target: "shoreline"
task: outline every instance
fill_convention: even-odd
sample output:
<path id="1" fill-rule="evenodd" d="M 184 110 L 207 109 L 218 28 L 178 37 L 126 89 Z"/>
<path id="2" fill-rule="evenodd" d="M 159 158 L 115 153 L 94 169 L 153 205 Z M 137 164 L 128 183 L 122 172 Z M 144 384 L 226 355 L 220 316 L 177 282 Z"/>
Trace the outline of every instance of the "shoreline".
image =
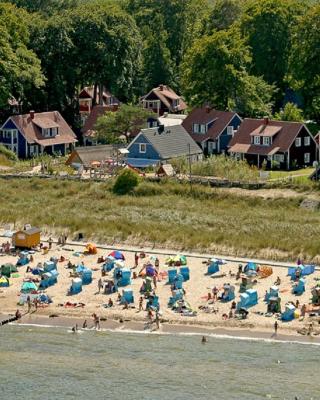
<path id="1" fill-rule="evenodd" d="M 152 328 L 150 330 L 148 322 L 126 319 L 122 321 L 113 319 L 103 319 L 100 323 L 101 327 L 101 331 L 110 331 L 116 333 L 127 333 L 165 335 L 205 336 L 238 340 L 259 341 L 263 341 L 277 343 L 290 343 L 316 345 L 320 345 L 320 336 L 308 336 L 292 334 L 287 330 L 284 332 L 279 331 L 276 336 L 272 330 L 266 330 L 256 327 L 252 329 L 235 327 L 227 327 L 192 324 L 169 322 L 162 322 L 159 330 L 154 329 L 156 324 L 152 324 Z M 26 327 L 29 326 L 48 328 L 71 328 L 77 324 L 79 330 L 82 330 L 82 324 L 85 318 L 61 316 L 51 318 L 44 315 L 26 314 L 18 321 L 9 323 L 9 325 Z M 84 331 L 95 331 L 92 321 L 90 318 L 88 328 Z M 0 320 L 8 318 L 10 314 L 1 314 Z"/>

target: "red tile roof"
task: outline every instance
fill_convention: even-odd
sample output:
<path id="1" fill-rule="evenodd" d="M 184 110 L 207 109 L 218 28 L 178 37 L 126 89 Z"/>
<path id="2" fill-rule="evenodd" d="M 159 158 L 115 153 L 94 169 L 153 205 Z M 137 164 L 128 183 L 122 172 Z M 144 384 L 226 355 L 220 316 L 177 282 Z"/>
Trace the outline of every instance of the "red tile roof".
<path id="1" fill-rule="evenodd" d="M 303 123 L 282 121 L 268 120 L 267 125 L 265 124 L 264 120 L 258 119 L 244 119 L 237 132 L 231 140 L 229 146 L 229 152 L 238 152 L 248 154 L 270 155 L 276 152 L 287 152 L 302 128 L 307 129 Z M 256 145 L 252 144 L 252 133 L 257 132 L 260 130 L 263 124 L 273 138 L 271 146 Z M 244 146 L 240 152 L 239 150 L 239 145 Z M 277 134 L 273 134 L 276 130 Z M 255 135 L 259 136 L 259 132 Z"/>
<path id="2" fill-rule="evenodd" d="M 211 109 L 206 106 L 199 108 L 195 108 L 182 123 L 183 126 L 197 143 L 202 142 L 208 139 L 214 140 L 218 138 L 231 121 L 236 114 L 235 112 L 228 112 Z M 206 134 L 197 134 L 193 133 L 193 124 L 207 124 L 211 122 L 213 122 L 212 126 L 208 130 Z"/>
<path id="3" fill-rule="evenodd" d="M 34 113 L 34 119 L 31 118 L 30 114 L 12 116 L 11 119 L 24 136 L 28 143 L 35 143 L 46 146 L 57 144 L 68 144 L 77 142 L 76 136 L 75 134 L 58 111 L 51 111 L 53 112 Z M 50 127 L 58 127 L 58 136 L 50 138 L 45 138 L 42 134 L 40 126 L 42 125 L 46 128 L 50 125 Z"/>
<path id="4" fill-rule="evenodd" d="M 113 112 L 117 111 L 118 107 L 119 106 L 105 106 L 97 105 L 92 108 L 92 109 L 81 131 L 82 131 L 83 135 L 87 137 L 93 137 L 95 136 L 94 127 L 96 125 L 98 118 L 104 115 L 108 112 Z"/>

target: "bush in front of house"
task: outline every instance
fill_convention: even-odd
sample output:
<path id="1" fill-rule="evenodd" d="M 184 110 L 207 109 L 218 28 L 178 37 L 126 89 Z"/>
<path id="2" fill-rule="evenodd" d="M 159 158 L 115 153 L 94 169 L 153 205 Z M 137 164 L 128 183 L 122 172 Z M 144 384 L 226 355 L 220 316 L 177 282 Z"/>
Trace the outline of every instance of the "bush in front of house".
<path id="1" fill-rule="evenodd" d="M 113 187 L 113 192 L 117 194 L 122 195 L 127 194 L 131 192 L 138 186 L 139 182 L 139 175 L 131 169 L 127 168 L 127 169 L 122 170 L 120 174 L 118 176 Z"/>
<path id="2" fill-rule="evenodd" d="M 17 157 L 15 153 L 8 149 L 3 145 L 0 145 L 0 154 L 4 155 L 7 159 L 13 161 L 17 161 Z"/>

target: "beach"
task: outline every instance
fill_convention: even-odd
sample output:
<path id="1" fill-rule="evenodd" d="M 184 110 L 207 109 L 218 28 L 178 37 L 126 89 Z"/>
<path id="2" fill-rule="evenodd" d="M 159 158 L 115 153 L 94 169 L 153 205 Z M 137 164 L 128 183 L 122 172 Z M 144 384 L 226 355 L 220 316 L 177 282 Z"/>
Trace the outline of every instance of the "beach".
<path id="1" fill-rule="evenodd" d="M 150 324 L 145 308 L 146 302 L 144 299 L 142 312 L 138 306 L 143 278 L 132 279 L 132 283 L 128 287 L 134 291 L 134 306 L 127 309 L 117 302 L 118 293 L 108 295 L 98 292 L 98 282 L 100 278 L 104 281 L 112 278 L 112 272 L 101 278 L 101 264 L 96 263 L 99 257 L 106 257 L 109 252 L 105 249 L 97 247 L 97 255 L 83 255 L 85 243 L 72 243 L 61 246 L 53 242 L 52 249 L 46 254 L 38 250 L 33 256 L 34 261 L 18 268 L 19 277 L 11 278 L 9 288 L 0 288 L 0 306 L 1 314 L 0 321 L 15 313 L 18 308 L 23 315 L 20 323 L 56 326 L 81 326 L 86 319 L 89 327 L 93 325 L 92 316 L 95 312 L 100 317 L 102 328 L 118 330 L 146 331 L 155 331 L 155 324 Z M 159 254 L 153 254 L 159 261 L 160 278 L 157 283 L 156 293 L 159 298 L 161 314 L 161 323 L 159 331 L 163 333 L 184 333 L 226 335 L 237 337 L 247 337 L 277 340 L 297 340 L 309 343 L 318 343 L 318 318 L 295 319 L 289 322 L 279 321 L 278 335 L 274 336 L 274 325 L 276 318 L 272 316 L 265 317 L 267 306 L 263 300 L 265 294 L 279 277 L 281 281 L 279 288 L 282 310 L 287 302 L 299 300 L 300 306 L 310 303 L 311 289 L 315 284 L 315 279 L 320 277 L 319 270 L 306 278 L 306 291 L 300 296 L 296 296 L 291 293 L 292 283 L 285 267 L 273 266 L 273 274 L 265 279 L 257 278 L 257 282 L 254 286 L 258 293 L 258 304 L 250 308 L 248 318 L 243 320 L 232 318 L 223 319 L 223 314 L 229 315 L 231 302 L 223 303 L 219 301 L 209 306 L 215 309 L 217 313 L 207 312 L 200 308 L 208 306 L 207 296 L 213 287 L 221 288 L 227 283 L 235 286 L 235 302 L 239 301 L 239 281 L 235 277 L 240 263 L 229 261 L 220 266 L 220 274 L 207 275 L 206 258 L 187 256 L 187 264 L 190 270 L 190 280 L 184 282 L 185 298 L 197 315 L 185 316 L 175 312 L 167 306 L 171 293 L 165 273 L 169 270 L 166 264 L 167 255 L 164 250 Z M 27 305 L 17 306 L 21 286 L 24 280 L 35 276 L 26 272 L 28 267 L 35 268 L 39 262 L 43 263 L 53 257 L 62 257 L 66 260 L 58 263 L 58 282 L 44 291 L 52 298 L 52 303 L 45 307 L 31 308 L 31 313 L 27 313 Z M 67 265 L 68 261 L 76 265 L 83 264 L 93 271 L 93 280 L 91 284 L 83 286 L 82 292 L 69 297 L 68 292 L 72 279 Z M 135 262 L 135 251 L 124 251 L 125 266 L 133 269 Z M 313 337 L 299 335 L 297 331 L 308 327 L 311 320 L 314 325 Z M 5 254 L 0 257 L 0 264 L 11 263 L 16 264 L 17 256 Z M 150 257 L 147 253 L 145 259 L 139 259 L 139 266 L 131 271 L 138 271 Z M 113 307 L 104 308 L 110 297 L 113 301 Z M 78 305 L 66 307 L 67 302 Z M 7 238 L 2 238 L 0 242 L 6 242 Z M 123 288 L 119 288 L 120 294 Z"/>

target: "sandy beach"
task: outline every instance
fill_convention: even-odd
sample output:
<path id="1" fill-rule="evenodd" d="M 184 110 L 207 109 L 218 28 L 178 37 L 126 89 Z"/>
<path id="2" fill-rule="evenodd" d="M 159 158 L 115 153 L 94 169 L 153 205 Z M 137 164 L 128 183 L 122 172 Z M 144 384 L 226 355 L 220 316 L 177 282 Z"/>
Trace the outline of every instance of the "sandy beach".
<path id="1" fill-rule="evenodd" d="M 18 268 L 18 277 L 10 279 L 10 286 L 0 288 L 0 320 L 6 319 L 6 315 L 13 315 L 18 308 L 24 316 L 20 323 L 59 326 L 72 326 L 76 323 L 81 327 L 84 320 L 88 320 L 88 327 L 93 325 L 92 314 L 97 313 L 101 319 L 101 328 L 127 330 L 153 330 L 148 321 L 144 303 L 144 310 L 139 312 L 138 306 L 140 295 L 139 291 L 143 281 L 142 278 L 132 279 L 131 287 L 134 293 L 134 308 L 125 309 L 117 301 L 118 294 L 107 295 L 98 292 L 98 282 L 101 277 L 101 264 L 97 263 L 98 257 L 109 255 L 106 250 L 98 248 L 98 254 L 75 256 L 75 252 L 83 253 L 85 244 L 76 247 L 69 244 L 62 246 L 54 244 L 47 254 L 39 251 L 33 255 L 34 261 L 27 265 Z M 250 308 L 248 318 L 243 320 L 232 318 L 224 320 L 221 315 L 230 313 L 231 302 L 226 303 L 218 302 L 209 306 L 216 309 L 217 313 L 208 313 L 198 308 L 208 305 L 207 296 L 214 286 L 221 289 L 226 282 L 235 286 L 235 302 L 239 301 L 239 281 L 235 276 L 238 270 L 238 262 L 228 262 L 220 267 L 220 273 L 212 276 L 206 275 L 207 267 L 204 263 L 208 258 L 188 257 L 187 264 L 190 269 L 190 280 L 184 283 L 185 298 L 197 315 L 193 316 L 183 316 L 167 307 L 171 291 L 165 274 L 168 270 L 165 254 L 158 254 L 160 270 L 165 275 L 157 281 L 156 293 L 159 297 L 161 310 L 161 322 L 160 333 L 191 333 L 225 335 L 244 337 L 276 338 L 273 335 L 275 316 L 266 317 L 267 305 L 263 300 L 266 293 L 278 277 L 282 280 L 279 288 L 282 310 L 287 302 L 299 300 L 300 307 L 305 303 L 310 311 L 311 288 L 315 285 L 315 278 L 320 278 L 320 271 L 306 277 L 306 291 L 300 296 L 296 296 L 291 293 L 292 283 L 287 275 L 287 267 L 273 267 L 273 275 L 263 279 L 258 278 L 254 288 L 258 291 L 259 300 L 257 305 Z M 32 307 L 31 314 L 27 314 L 27 305 L 18 306 L 21 285 L 25 279 L 36 277 L 27 271 L 27 266 L 35 268 L 39 262 L 49 261 L 52 256 L 65 258 L 65 262 L 58 262 L 58 283 L 44 291 L 52 298 L 53 303 L 45 307 L 40 307 L 36 310 Z M 290 322 L 279 322 L 277 340 L 292 340 L 293 338 L 308 342 L 318 342 L 317 334 L 320 328 L 318 318 L 305 316 L 304 320 L 296 319 Z M 85 266 L 93 270 L 93 282 L 84 286 L 81 293 L 69 297 L 68 292 L 71 282 L 70 271 L 67 267 L 68 260 L 77 265 L 83 262 Z M 311 337 L 299 335 L 296 331 L 309 325 L 312 320 L 314 324 L 314 332 L 316 336 Z M 6 255 L 0 256 L 0 264 L 11 263 L 16 264 L 18 256 Z M 134 252 L 124 252 L 126 266 L 130 268 L 134 267 Z M 84 303 L 83 307 L 64 307 L 65 302 Z M 139 260 L 139 267 L 133 270 L 138 272 L 148 258 L 148 254 L 146 258 Z M 108 302 L 111 297 L 115 306 L 109 308 L 102 307 Z M 101 279 L 106 280 L 112 277 L 112 272 Z M 7 238 L 1 238 L 0 243 L 6 242 Z"/>

